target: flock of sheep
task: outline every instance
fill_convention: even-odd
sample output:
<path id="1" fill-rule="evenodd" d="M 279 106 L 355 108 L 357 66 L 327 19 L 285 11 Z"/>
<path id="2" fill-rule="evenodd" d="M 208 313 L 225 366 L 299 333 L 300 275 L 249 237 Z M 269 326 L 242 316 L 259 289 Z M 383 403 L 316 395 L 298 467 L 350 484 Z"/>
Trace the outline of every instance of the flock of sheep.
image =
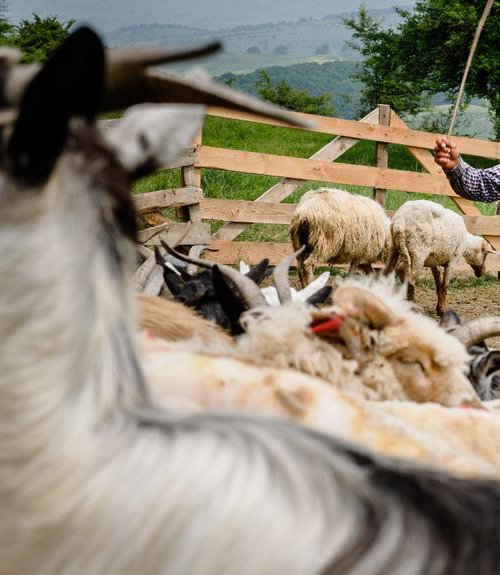
<path id="1" fill-rule="evenodd" d="M 269 271 L 267 260 L 244 273 L 205 261 L 206 271 L 194 275 L 178 264 L 183 255 L 166 245 L 155 253 L 137 249 L 134 206 L 128 189 L 133 179 L 169 162 L 185 148 L 202 125 L 205 104 L 223 106 L 296 123 L 294 115 L 201 78 L 181 79 L 151 69 L 153 65 L 204 55 L 216 47 L 179 54 L 156 50 L 105 50 L 97 34 L 80 27 L 42 67 L 18 65 L 12 51 L 1 54 L 0 173 L 0 575 L 137 575 L 330 575 L 497 574 L 500 569 L 499 525 L 500 497 L 500 407 L 469 381 L 470 349 L 498 328 L 498 317 L 461 326 L 457 317 L 444 328 L 415 311 L 391 277 L 347 278 L 333 293 L 331 306 L 314 307 L 331 295 L 328 285 L 302 299 L 294 298 L 287 278 L 292 256 L 273 269 L 277 305 L 270 305 L 258 284 Z M 412 286 L 422 266 L 445 263 L 434 239 L 431 253 L 417 253 L 402 210 L 400 227 L 393 222 L 394 243 L 390 243 L 390 224 L 380 207 L 367 203 L 353 210 L 365 231 L 365 252 L 353 226 L 344 221 L 334 252 L 320 235 L 331 230 L 328 207 L 307 210 L 307 201 L 334 202 L 341 196 L 322 189 L 303 198 L 293 222 L 302 281 L 307 283 L 315 262 L 344 261 L 363 268 L 387 256 L 389 270 L 399 253 L 403 272 Z M 459 231 L 448 265 L 462 255 L 474 266 L 484 266 L 484 244 Z M 95 120 L 101 111 L 130 107 L 116 131 L 101 134 Z M 223 319 L 224 330 L 181 303 L 152 296 L 163 282 L 200 312 Z M 421 219 L 450 238 L 454 231 L 433 223 L 447 216 L 426 207 Z M 377 212 L 379 233 L 370 218 Z M 133 277 L 138 258 L 144 262 Z"/>
<path id="2" fill-rule="evenodd" d="M 424 200 L 406 201 L 396 212 L 391 221 L 379 204 L 369 198 L 350 194 L 344 191 L 323 188 L 305 193 L 293 215 L 290 230 L 292 242 L 295 249 L 305 244 L 305 249 L 298 257 L 299 278 L 304 287 L 313 279 L 314 267 L 320 263 L 339 264 L 350 263 L 350 274 L 359 268 L 367 272 L 372 271 L 372 263 L 387 262 L 383 273 L 388 274 L 396 270 L 400 279 L 407 282 L 407 298 L 414 301 L 416 283 L 425 267 L 431 268 L 434 277 L 438 299 L 436 310 L 441 317 L 447 308 L 447 286 L 453 270 L 462 257 L 471 266 L 478 278 L 486 272 L 485 262 L 487 255 L 494 252 L 486 240 L 467 231 L 463 220 L 458 214 L 434 202 Z"/>

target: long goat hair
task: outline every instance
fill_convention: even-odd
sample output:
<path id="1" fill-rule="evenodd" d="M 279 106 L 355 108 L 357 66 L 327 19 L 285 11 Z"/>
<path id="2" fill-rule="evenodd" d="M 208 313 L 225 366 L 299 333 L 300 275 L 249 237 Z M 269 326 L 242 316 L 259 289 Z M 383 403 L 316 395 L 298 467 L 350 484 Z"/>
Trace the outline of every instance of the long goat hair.
<path id="1" fill-rule="evenodd" d="M 104 142 L 94 126 L 95 114 L 117 94 L 116 106 L 161 99 L 187 100 L 220 104 L 288 119 L 287 115 L 224 89 L 221 93 L 179 82 L 179 91 L 170 76 L 162 85 L 161 75 L 142 74 L 140 63 L 132 57 L 132 72 L 127 76 L 123 61 L 117 73 L 94 32 L 81 27 L 27 84 L 16 85 L 15 79 L 28 77 L 16 68 L 3 70 L 13 107 L 19 101 L 16 120 L 2 134 L 0 205 L 0 469 L 0 575 L 112 575 L 277 575 L 330 575 L 497 574 L 500 569 L 499 525 L 500 483 L 462 480 L 395 461 L 382 460 L 301 427 L 277 421 L 223 414 L 178 418 L 153 406 L 135 347 L 131 279 L 134 251 L 133 208 L 125 185 L 143 166 L 162 165 L 166 147 L 172 156 L 182 150 L 199 128 L 203 112 L 199 107 L 142 107 L 129 111 L 115 135 Z M 149 91 L 132 90 L 129 101 L 123 89 L 144 76 Z"/>

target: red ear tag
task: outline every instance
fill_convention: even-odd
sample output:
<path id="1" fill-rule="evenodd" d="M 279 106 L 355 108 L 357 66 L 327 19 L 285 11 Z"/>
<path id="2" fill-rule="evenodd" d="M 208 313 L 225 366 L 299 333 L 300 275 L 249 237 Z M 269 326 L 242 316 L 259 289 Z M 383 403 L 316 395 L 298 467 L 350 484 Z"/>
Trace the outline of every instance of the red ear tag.
<path id="1" fill-rule="evenodd" d="M 341 316 L 335 316 L 312 326 L 311 327 L 311 332 L 316 334 L 329 331 L 332 332 L 337 332 L 340 328 L 345 318 Z"/>

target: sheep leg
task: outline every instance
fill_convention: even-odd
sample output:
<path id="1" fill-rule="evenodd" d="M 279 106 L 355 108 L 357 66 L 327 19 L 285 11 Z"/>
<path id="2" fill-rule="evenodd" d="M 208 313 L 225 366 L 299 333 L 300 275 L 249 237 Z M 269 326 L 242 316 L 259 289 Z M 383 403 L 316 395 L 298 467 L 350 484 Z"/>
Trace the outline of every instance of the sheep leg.
<path id="1" fill-rule="evenodd" d="M 359 263 L 355 261 L 352 261 L 349 269 L 348 276 L 351 277 L 355 275 L 358 269 L 359 265 Z"/>
<path id="2" fill-rule="evenodd" d="M 299 256 L 297 259 L 297 266 L 300 284 L 303 289 L 310 283 L 314 280 L 314 271 L 315 265 L 313 256 L 310 254 L 304 258 Z"/>
<path id="3" fill-rule="evenodd" d="M 392 246 L 383 272 L 384 275 L 388 275 L 393 272 L 397 264 L 399 257 L 399 252 L 395 246 Z"/>
<path id="4" fill-rule="evenodd" d="M 365 264 L 361 264 L 360 266 L 360 269 L 367 275 L 373 273 L 373 268 L 371 264 L 369 263 Z"/>
<path id="5" fill-rule="evenodd" d="M 447 286 L 450 278 L 451 272 L 451 268 L 449 264 L 445 264 L 442 276 L 438 268 L 431 268 L 433 273 L 434 278 L 436 285 L 436 290 L 438 299 L 436 309 L 436 313 L 441 317 L 444 313 L 447 307 Z"/>
<path id="6" fill-rule="evenodd" d="M 405 272 L 408 281 L 407 294 L 407 298 L 410 302 L 415 300 L 415 289 L 416 283 L 422 272 L 423 268 L 423 261 L 414 254 L 410 254 L 410 268 L 408 273 Z"/>

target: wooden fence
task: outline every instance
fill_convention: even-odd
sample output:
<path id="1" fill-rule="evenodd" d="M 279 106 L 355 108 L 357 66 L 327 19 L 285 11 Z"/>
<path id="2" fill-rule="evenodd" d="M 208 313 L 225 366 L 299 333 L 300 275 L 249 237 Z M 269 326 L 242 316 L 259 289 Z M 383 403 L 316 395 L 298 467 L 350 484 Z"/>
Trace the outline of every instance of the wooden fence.
<path id="1" fill-rule="evenodd" d="M 266 256 L 274 263 L 292 251 L 290 243 L 241 242 L 236 238 L 253 223 L 289 224 L 295 205 L 281 202 L 305 182 L 311 180 L 334 184 L 346 184 L 373 188 L 374 197 L 384 206 L 386 190 L 391 190 L 448 196 L 456 203 L 470 232 L 484 236 L 494 248 L 500 250 L 500 216 L 483 216 L 473 203 L 458 196 L 453 192 L 440 168 L 435 164 L 430 150 L 434 147 L 436 134 L 412 130 L 387 106 L 381 105 L 359 121 L 355 121 L 299 114 L 315 123 L 312 131 L 330 134 L 335 138 L 308 159 L 204 146 L 199 135 L 193 146 L 172 167 L 181 167 L 183 188 L 137 194 L 136 201 L 140 217 L 151 226 L 140 233 L 140 240 L 147 244 L 159 243 L 161 237 L 174 243 L 185 234 L 182 243 L 188 245 L 209 244 L 219 251 L 210 253 L 210 259 L 231 264 L 243 259 L 249 263 L 254 263 Z M 248 201 L 204 198 L 201 186 L 201 172 L 206 168 L 262 175 L 278 176 L 282 179 L 254 201 Z M 348 164 L 337 161 L 345 152 L 361 140 L 376 141 L 376 167 Z M 388 144 L 400 144 L 406 146 L 411 154 L 423 166 L 425 173 L 388 169 Z M 500 159 L 500 143 L 461 137 L 453 137 L 461 153 Z M 249 115 L 220 109 L 209 109 L 210 115 L 232 119 L 277 125 L 283 124 Z M 163 209 L 175 207 L 183 220 L 191 222 L 187 234 L 185 224 L 171 222 L 158 212 Z M 500 254 L 489 256 L 488 271 L 500 271 Z M 227 222 L 212 235 L 209 220 L 220 220 Z M 463 261 L 464 269 L 469 269 Z"/>

